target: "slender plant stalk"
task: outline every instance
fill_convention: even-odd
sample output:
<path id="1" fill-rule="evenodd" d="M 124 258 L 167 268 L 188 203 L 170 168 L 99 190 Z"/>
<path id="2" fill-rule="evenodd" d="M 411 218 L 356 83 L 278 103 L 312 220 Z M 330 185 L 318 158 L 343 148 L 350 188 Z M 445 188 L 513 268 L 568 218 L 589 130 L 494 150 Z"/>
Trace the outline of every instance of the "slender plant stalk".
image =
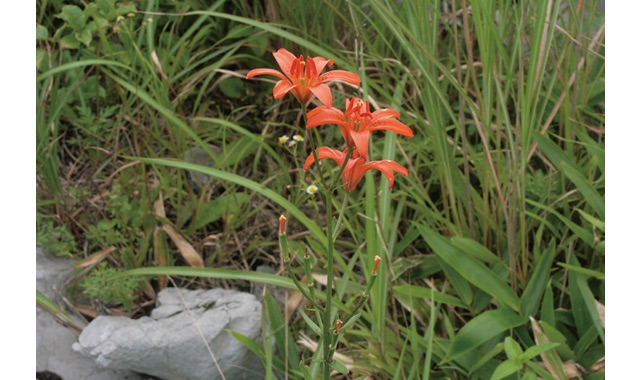
<path id="1" fill-rule="evenodd" d="M 325 193 L 326 209 L 326 213 L 327 219 L 326 223 L 327 237 L 327 272 L 326 295 L 326 305 L 323 317 L 323 347 L 324 351 L 323 370 L 323 378 L 326 380 L 330 379 L 330 375 L 332 359 L 332 351 L 330 346 L 331 338 L 331 329 L 332 327 L 331 318 L 333 278 L 333 260 L 334 240 L 332 234 L 332 206 L 331 189 L 326 189 Z"/>

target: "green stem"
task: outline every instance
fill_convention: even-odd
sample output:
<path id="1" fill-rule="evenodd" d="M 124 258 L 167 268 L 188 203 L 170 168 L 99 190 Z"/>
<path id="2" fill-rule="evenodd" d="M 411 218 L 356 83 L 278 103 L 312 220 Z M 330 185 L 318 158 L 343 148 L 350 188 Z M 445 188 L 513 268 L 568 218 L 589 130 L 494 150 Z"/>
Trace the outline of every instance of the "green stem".
<path id="1" fill-rule="evenodd" d="M 333 258 L 334 242 L 332 234 L 332 202 L 331 195 L 332 191 L 331 189 L 327 189 L 325 194 L 326 198 L 327 232 L 327 273 L 326 296 L 326 305 L 323 317 L 323 347 L 324 351 L 323 370 L 323 378 L 326 380 L 330 380 L 330 375 L 332 359 L 331 340 L 331 333 L 333 324 L 331 323 L 332 307 L 333 269 Z"/>
<path id="2" fill-rule="evenodd" d="M 307 248 L 305 249 L 304 262 L 304 266 L 307 285 L 309 292 L 310 296 L 315 299 L 315 286 L 311 271 L 311 259 L 309 253 L 309 249 Z"/>
<path id="3" fill-rule="evenodd" d="M 337 234 L 340 227 L 341 222 L 345 212 L 347 203 L 349 198 L 350 192 L 345 192 L 345 196 L 344 197 L 342 206 L 333 232 L 331 236 L 334 241 L 337 237 Z"/>

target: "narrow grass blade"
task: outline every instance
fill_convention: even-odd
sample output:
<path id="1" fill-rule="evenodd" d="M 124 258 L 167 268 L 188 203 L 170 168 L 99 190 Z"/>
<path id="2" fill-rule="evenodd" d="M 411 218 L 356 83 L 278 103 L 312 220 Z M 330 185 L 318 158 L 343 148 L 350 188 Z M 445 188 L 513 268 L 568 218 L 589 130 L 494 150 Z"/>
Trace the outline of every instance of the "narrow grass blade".
<path id="1" fill-rule="evenodd" d="M 558 263 L 558 266 L 562 267 L 571 271 L 573 271 L 579 273 L 588 277 L 592 277 L 599 280 L 605 280 L 605 274 L 601 272 L 594 270 L 589 269 L 578 266 L 567 264 L 562 263 Z"/>
<path id="2" fill-rule="evenodd" d="M 61 73 L 65 71 L 70 70 L 77 68 L 89 66 L 96 66 L 100 65 L 105 66 L 113 66 L 123 68 L 132 72 L 132 68 L 121 63 L 114 61 L 102 59 L 90 59 L 74 62 L 72 62 L 55 67 L 42 73 L 36 77 L 36 81 L 41 81 L 51 76 Z"/>
<path id="3" fill-rule="evenodd" d="M 522 363 L 512 359 L 510 359 L 501 363 L 495 370 L 490 379 L 491 380 L 500 380 L 518 371 L 522 368 Z"/>
<path id="4" fill-rule="evenodd" d="M 47 311 L 64 323 L 74 328 L 78 331 L 82 331 L 82 327 L 70 317 L 61 309 L 57 305 L 38 290 L 36 290 L 36 306 L 37 306 Z"/>
<path id="5" fill-rule="evenodd" d="M 430 289 L 418 286 L 410 285 L 400 285 L 394 287 L 394 293 L 403 294 L 412 297 L 430 299 L 434 301 L 452 306 L 463 308 L 468 307 L 461 301 L 456 297 Z"/>
<path id="6" fill-rule="evenodd" d="M 112 279 L 116 279 L 131 276 L 157 276 L 162 275 L 224 279 L 229 279 L 242 280 L 272 285 L 294 290 L 297 289 L 293 282 L 288 278 L 260 272 L 250 272 L 235 270 L 207 268 L 179 267 L 149 267 L 133 269 L 116 274 Z"/>
<path id="7" fill-rule="evenodd" d="M 235 331 L 231 330 L 225 330 L 230 334 L 243 345 L 248 349 L 258 355 L 264 362 L 265 354 L 263 347 L 250 338 L 245 335 Z"/>
<path id="8" fill-rule="evenodd" d="M 521 298 L 521 303 L 520 303 L 522 315 L 527 316 L 533 316 L 537 313 L 541 300 L 550 277 L 551 268 L 556 249 L 555 242 L 552 242 L 536 265 L 533 273 Z"/>

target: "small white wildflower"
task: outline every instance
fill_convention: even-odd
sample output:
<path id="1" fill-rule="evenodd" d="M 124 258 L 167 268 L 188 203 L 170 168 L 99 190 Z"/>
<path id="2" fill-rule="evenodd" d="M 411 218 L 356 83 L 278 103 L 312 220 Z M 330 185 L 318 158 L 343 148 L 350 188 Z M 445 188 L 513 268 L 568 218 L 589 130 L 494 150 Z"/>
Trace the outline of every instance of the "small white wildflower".
<path id="1" fill-rule="evenodd" d="M 278 138 L 279 145 L 280 144 L 285 144 L 289 139 L 289 137 L 285 135 L 284 135 Z"/>
<path id="2" fill-rule="evenodd" d="M 315 194 L 318 190 L 318 187 L 314 185 L 311 185 L 306 188 L 306 192 L 311 195 Z"/>
<path id="3" fill-rule="evenodd" d="M 297 141 L 295 142 L 300 142 L 304 141 L 304 138 L 300 135 L 298 134 L 293 136 L 293 140 Z"/>

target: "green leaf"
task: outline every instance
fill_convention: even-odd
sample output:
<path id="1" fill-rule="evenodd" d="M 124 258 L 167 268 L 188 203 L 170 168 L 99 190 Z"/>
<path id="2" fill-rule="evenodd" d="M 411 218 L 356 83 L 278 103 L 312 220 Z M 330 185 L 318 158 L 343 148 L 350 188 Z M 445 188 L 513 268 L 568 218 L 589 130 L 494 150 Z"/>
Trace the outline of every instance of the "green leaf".
<path id="1" fill-rule="evenodd" d="M 551 342 L 543 343 L 528 348 L 521 356 L 518 360 L 524 361 L 528 361 L 543 353 L 560 345 L 559 343 Z"/>
<path id="2" fill-rule="evenodd" d="M 262 359 L 264 359 L 265 355 L 263 347 L 247 336 L 235 331 L 227 329 L 226 331 L 229 333 L 237 340 L 248 349 L 255 353 Z"/>
<path id="3" fill-rule="evenodd" d="M 484 246 L 476 241 L 468 238 L 458 237 L 451 237 L 451 243 L 463 251 L 467 253 L 475 258 L 492 266 L 501 264 L 501 260 L 493 253 Z"/>
<path id="4" fill-rule="evenodd" d="M 477 348 L 491 339 L 511 329 L 527 323 L 527 318 L 518 315 L 506 308 L 487 311 L 470 320 L 458 333 L 454 338 L 445 360 L 450 361 L 469 351 Z"/>
<path id="5" fill-rule="evenodd" d="M 440 258 L 453 268 L 462 276 L 480 289 L 496 298 L 497 301 L 503 303 L 514 310 L 519 312 L 519 301 L 516 295 L 495 272 L 492 271 L 479 261 L 453 245 L 443 237 L 423 225 L 418 225 L 421 234 L 426 241 Z"/>
<path id="6" fill-rule="evenodd" d="M 286 277 L 282 277 L 271 274 L 259 272 L 250 272 L 237 270 L 206 268 L 180 267 L 144 267 L 116 273 L 111 279 L 113 280 L 129 276 L 158 276 L 162 275 L 206 278 L 227 279 L 243 280 L 277 286 L 293 290 L 297 289 L 292 280 Z"/>
<path id="7" fill-rule="evenodd" d="M 519 356 L 523 353 L 522 349 L 518 343 L 512 338 L 508 336 L 508 337 L 505 338 L 504 345 L 504 349 L 508 359 L 512 359 L 517 360 Z"/>
<path id="8" fill-rule="evenodd" d="M 83 30 L 86 24 L 87 18 L 83 11 L 79 7 L 75 5 L 65 5 L 62 9 L 61 13 L 55 16 L 62 19 L 67 22 L 67 24 L 77 32 Z"/>
<path id="9" fill-rule="evenodd" d="M 301 311 L 299 314 L 301 315 L 307 324 L 312 330 L 314 332 L 321 337 L 322 333 L 322 332 L 319 326 L 308 316 L 307 315 L 305 311 Z"/>
<path id="10" fill-rule="evenodd" d="M 361 317 L 362 313 L 358 313 L 354 315 L 350 318 L 350 319 L 346 321 L 342 327 L 343 330 L 348 328 L 349 327 L 353 324 Z"/>
<path id="11" fill-rule="evenodd" d="M 545 322 L 551 325 L 555 325 L 555 321 L 554 300 L 553 290 L 550 281 L 546 285 L 541 307 L 540 308 L 540 319 Z"/>
<path id="12" fill-rule="evenodd" d="M 522 364 L 514 360 L 510 359 L 503 362 L 497 366 L 494 372 L 491 377 L 491 380 L 499 380 L 504 378 L 518 371 L 522 368 Z"/>
<path id="13" fill-rule="evenodd" d="M 89 29 L 83 29 L 83 30 L 74 34 L 75 38 L 86 46 L 88 47 L 91 43 L 92 39 L 92 35 Z"/>
<path id="14" fill-rule="evenodd" d="M 413 285 L 400 285 L 393 288 L 394 292 L 406 295 L 410 297 L 422 298 L 429 299 L 433 298 L 434 301 L 452 306 L 463 308 L 468 307 L 456 297 L 427 288 Z"/>
<path id="15" fill-rule="evenodd" d="M 46 71 L 36 77 L 36 81 L 41 81 L 51 76 L 67 71 L 82 67 L 89 66 L 110 66 L 119 67 L 130 71 L 134 70 L 132 68 L 121 63 L 114 61 L 107 60 L 103 59 L 89 59 L 91 60 L 86 60 L 67 63 L 56 67 Z M 70 36 L 75 42 L 79 46 L 78 41 L 72 36 Z"/>
<path id="16" fill-rule="evenodd" d="M 488 351 L 485 355 L 481 357 L 476 359 L 473 365 L 468 370 L 469 374 L 472 374 L 489 362 L 493 358 L 504 350 L 504 343 L 499 341 L 492 350 Z"/>
<path id="17" fill-rule="evenodd" d="M 331 368 L 335 370 L 344 375 L 347 375 L 349 372 L 348 368 L 342 363 L 334 359 L 331 364 Z"/>
<path id="18" fill-rule="evenodd" d="M 473 295 L 474 295 L 472 287 L 466 279 L 438 255 L 436 255 L 438 265 L 443 271 L 446 277 L 451 283 L 453 287 L 465 305 L 465 308 L 469 308 L 473 301 Z"/>
<path id="19" fill-rule="evenodd" d="M 56 317 L 78 330 L 82 330 L 82 326 L 81 326 L 69 316 L 52 301 L 48 298 L 41 292 L 38 290 L 36 290 L 36 306 L 41 308 L 47 311 Z"/>
<path id="20" fill-rule="evenodd" d="M 578 266 L 562 263 L 558 263 L 558 266 L 562 267 L 574 272 L 582 274 L 588 277 L 592 277 L 599 280 L 605 280 L 605 274 L 601 272 L 585 268 Z"/>
<path id="21" fill-rule="evenodd" d="M 543 320 L 539 321 L 539 325 L 543 330 L 546 336 L 550 342 L 559 344 L 555 347 L 555 351 L 565 359 L 576 359 L 576 356 L 572 349 L 568 346 L 567 339 L 562 332 L 557 329 L 553 326 Z"/>
<path id="22" fill-rule="evenodd" d="M 605 222 L 583 211 L 578 209 L 577 211 L 581 214 L 581 216 L 594 226 L 604 233 L 605 231 Z"/>
<path id="23" fill-rule="evenodd" d="M 552 241 L 540 260 L 536 264 L 535 269 L 529 280 L 526 289 L 522 295 L 520 305 L 523 316 L 533 316 L 537 313 L 541 300 L 550 277 L 551 269 L 556 250 L 555 241 Z"/>
<path id="24" fill-rule="evenodd" d="M 125 15 L 129 13 L 132 13 L 137 11 L 136 6 L 135 4 L 127 4 L 119 3 L 117 7 L 117 11 L 118 15 Z"/>
<path id="25" fill-rule="evenodd" d="M 49 38 L 49 34 L 47 29 L 45 26 L 38 24 L 37 23 L 36 30 L 36 40 L 45 40 Z"/>
<path id="26" fill-rule="evenodd" d="M 103 15 L 110 16 L 114 11 L 115 13 L 115 0 L 96 0 L 95 2 L 97 5 L 100 11 Z"/>
<path id="27" fill-rule="evenodd" d="M 540 365 L 534 362 L 528 362 L 527 364 L 529 368 L 530 368 L 539 376 L 543 378 L 541 379 L 548 380 L 556 380 L 550 373 L 550 372 L 545 369 Z"/>
<path id="28" fill-rule="evenodd" d="M 77 49 L 80 45 L 80 43 L 73 34 L 69 34 L 60 39 L 59 44 L 62 49 Z"/>
<path id="29" fill-rule="evenodd" d="M 571 296 L 572 308 L 575 302 L 579 309 L 585 308 L 589 317 L 588 319 L 583 315 L 578 319 L 576 316 L 576 312 L 574 312 L 574 317 L 578 328 L 581 333 L 585 333 L 592 326 L 594 326 L 602 341 L 605 342 L 605 335 L 596 305 L 596 300 L 587 282 L 587 277 L 584 275 L 575 271 L 569 271 L 569 283 L 572 288 L 570 292 Z M 570 262 L 575 268 L 580 266 L 578 261 L 573 254 L 570 258 Z"/>

